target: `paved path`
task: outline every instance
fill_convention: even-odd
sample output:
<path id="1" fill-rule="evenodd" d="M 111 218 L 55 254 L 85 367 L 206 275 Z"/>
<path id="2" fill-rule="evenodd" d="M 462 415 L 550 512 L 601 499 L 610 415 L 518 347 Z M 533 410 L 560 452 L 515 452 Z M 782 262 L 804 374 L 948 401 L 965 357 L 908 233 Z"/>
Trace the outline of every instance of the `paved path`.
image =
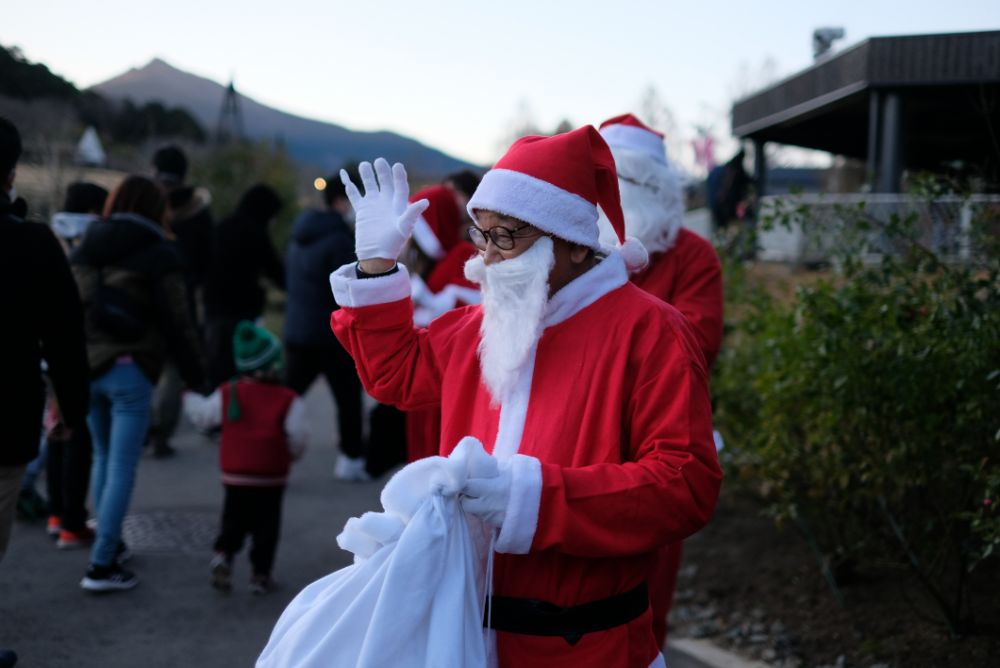
<path id="1" fill-rule="evenodd" d="M 250 573 L 245 551 L 237 562 L 233 592 L 227 595 L 212 590 L 208 583 L 208 566 L 222 498 L 216 462 L 217 446 L 184 426 L 174 441 L 179 455 L 169 460 L 142 458 L 126 534 L 136 555 L 130 565 L 141 580 L 132 591 L 100 595 L 86 593 L 77 586 L 89 559 L 87 550 L 58 551 L 39 525 L 17 524 L 7 556 L 0 565 L 0 647 L 14 648 L 20 656 L 18 668 L 183 668 L 252 666 L 284 606 L 304 585 L 350 562 L 350 555 L 338 548 L 334 540 L 347 518 L 378 507 L 378 495 L 383 483 L 350 484 L 334 481 L 331 474 L 336 452 L 333 442 L 333 405 L 326 386 L 318 383 L 306 397 L 314 422 L 312 443 L 304 458 L 295 465 L 285 499 L 283 531 L 274 574 L 281 587 L 267 596 L 252 596 L 244 586 Z"/>

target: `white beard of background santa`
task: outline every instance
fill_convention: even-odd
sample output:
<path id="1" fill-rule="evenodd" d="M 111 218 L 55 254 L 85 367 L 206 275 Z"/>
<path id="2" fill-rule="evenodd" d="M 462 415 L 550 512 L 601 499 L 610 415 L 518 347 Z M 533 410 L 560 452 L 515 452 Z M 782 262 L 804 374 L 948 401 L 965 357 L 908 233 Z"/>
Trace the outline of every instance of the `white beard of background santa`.
<path id="1" fill-rule="evenodd" d="M 481 285 L 483 317 L 481 327 L 481 340 L 478 349 L 483 379 L 489 390 L 495 406 L 503 403 L 516 383 L 521 370 L 542 332 L 542 323 L 549 292 L 549 275 L 555 261 L 552 239 L 544 236 L 537 239 L 527 251 L 516 257 L 487 265 L 482 256 L 475 256 L 466 263 L 465 270 L 466 278 Z"/>
<path id="2" fill-rule="evenodd" d="M 683 222 L 684 202 L 680 175 L 671 166 L 658 163 L 640 152 L 611 147 L 619 177 L 619 188 L 627 235 L 640 241 L 650 255 L 665 252 L 673 246 Z M 617 235 L 602 209 L 599 220 L 601 243 L 613 247 L 617 242 Z"/>

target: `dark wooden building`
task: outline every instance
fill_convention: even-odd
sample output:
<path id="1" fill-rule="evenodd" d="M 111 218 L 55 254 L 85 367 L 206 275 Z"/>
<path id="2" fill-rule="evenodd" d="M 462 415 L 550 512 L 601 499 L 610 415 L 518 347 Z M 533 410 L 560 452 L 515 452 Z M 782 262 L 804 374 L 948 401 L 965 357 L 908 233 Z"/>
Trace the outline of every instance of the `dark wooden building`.
<path id="1" fill-rule="evenodd" d="M 820 60 L 806 69 L 735 103 L 732 109 L 733 135 L 755 142 L 756 174 L 766 174 L 763 146 L 767 141 L 798 146 L 866 160 L 871 188 L 877 192 L 898 192 L 903 169 L 939 170 L 958 161 L 996 184 L 1000 178 L 1000 31 L 872 38 Z"/>

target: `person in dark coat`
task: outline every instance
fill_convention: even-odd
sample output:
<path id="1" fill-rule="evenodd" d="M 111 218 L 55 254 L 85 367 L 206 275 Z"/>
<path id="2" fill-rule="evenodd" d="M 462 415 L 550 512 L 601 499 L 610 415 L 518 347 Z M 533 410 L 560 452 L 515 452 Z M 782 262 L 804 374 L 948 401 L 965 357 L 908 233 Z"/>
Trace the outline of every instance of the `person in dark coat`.
<path id="1" fill-rule="evenodd" d="M 121 538 L 122 521 L 129 505 L 138 464 L 149 424 L 152 392 L 168 356 L 174 361 L 188 386 L 202 391 L 206 388 L 198 333 L 189 309 L 181 256 L 170 240 L 166 192 L 154 182 L 141 176 L 129 176 L 111 193 L 104 212 L 107 219 L 91 224 L 80 247 L 71 255 L 71 263 L 84 306 L 87 346 L 92 378 L 89 423 L 94 453 L 91 486 L 98 520 L 97 539 L 92 550 L 90 566 L 80 585 L 91 592 L 129 589 L 137 583 L 136 576 L 120 567 L 125 550 Z"/>
<path id="2" fill-rule="evenodd" d="M 330 176 L 323 193 L 325 207 L 321 210 L 307 210 L 294 221 L 286 262 L 287 298 L 284 333 L 286 349 L 286 385 L 300 395 L 304 395 L 318 375 L 324 375 L 331 389 L 338 409 L 340 456 L 337 461 L 335 476 L 341 479 L 365 479 L 365 461 L 362 443 L 362 390 L 353 360 L 336 339 L 329 326 L 330 313 L 339 308 L 329 287 L 328 275 L 339 266 L 355 261 L 353 232 L 344 218 L 353 212 L 339 176 Z"/>
<path id="3" fill-rule="evenodd" d="M 51 382 L 60 407 L 62 423 L 69 432 L 84 425 L 88 402 L 89 383 L 82 308 L 69 266 L 59 243 L 46 225 L 24 222 L 25 203 L 17 198 L 14 183 L 17 162 L 21 153 L 21 137 L 15 126 L 5 118 L 0 118 L 0 280 L 7 289 L 0 291 L 0 309 L 5 323 L 0 329 L 0 349 L 5 350 L 5 368 L 0 380 L 0 419 L 5 434 L 0 443 L 0 560 L 6 551 L 25 465 L 37 455 L 45 393 L 41 370 L 42 359 L 46 361 Z M 17 660 L 16 653 L 0 648 L 0 666 L 13 666 Z"/>
<path id="4" fill-rule="evenodd" d="M 256 184 L 243 194 L 234 212 L 218 224 L 214 231 L 213 254 L 205 286 L 205 330 L 210 384 L 215 387 L 236 374 L 233 360 L 232 339 L 237 324 L 242 320 L 256 321 L 263 313 L 266 294 L 259 281 L 262 276 L 284 291 L 285 285 L 285 269 L 269 234 L 269 224 L 284 205 L 277 191 L 264 184 Z"/>
<path id="5" fill-rule="evenodd" d="M 187 184 L 188 158 L 182 149 L 175 145 L 166 145 L 157 150 L 152 159 L 156 181 L 168 192 L 171 228 L 184 263 L 184 274 L 191 309 L 199 326 L 203 319 L 203 289 L 211 259 L 213 238 L 213 220 L 210 208 L 211 196 L 208 190 Z M 172 456 L 176 453 L 169 441 L 176 429 L 181 411 L 181 397 L 184 387 L 176 365 L 168 358 L 154 392 L 152 420 L 149 435 L 149 441 L 154 456 L 160 458 Z"/>
<path id="6" fill-rule="evenodd" d="M 87 546 L 93 541 L 94 531 L 86 526 L 87 514 L 86 506 L 92 462 L 92 447 L 89 429 L 84 424 L 67 433 L 57 426 L 49 432 L 46 441 L 45 474 L 46 490 L 49 498 L 47 530 L 55 539 L 59 550 Z M 97 184 L 86 182 L 75 182 L 68 185 L 62 209 L 52 216 L 51 226 L 67 255 L 80 245 L 90 225 L 100 220 L 109 192 Z M 58 408 L 58 401 L 50 395 L 49 416 Z"/>

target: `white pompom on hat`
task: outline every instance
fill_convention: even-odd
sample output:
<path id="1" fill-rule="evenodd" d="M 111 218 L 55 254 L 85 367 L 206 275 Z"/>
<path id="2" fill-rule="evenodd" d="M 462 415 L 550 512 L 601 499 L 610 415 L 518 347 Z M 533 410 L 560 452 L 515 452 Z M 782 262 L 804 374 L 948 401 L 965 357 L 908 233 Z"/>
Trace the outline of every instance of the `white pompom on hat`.
<path id="1" fill-rule="evenodd" d="M 611 151 L 601 134 L 592 126 L 585 126 L 569 132 L 548 137 L 530 136 L 519 139 L 483 178 L 468 204 L 468 211 L 475 221 L 478 210 L 486 210 L 519 219 L 566 241 L 599 250 L 598 205 L 603 210 L 618 237 L 623 258 L 631 270 L 644 265 L 649 259 L 641 243 L 633 239 L 626 241 L 624 219 L 621 207 L 617 173 Z"/>

